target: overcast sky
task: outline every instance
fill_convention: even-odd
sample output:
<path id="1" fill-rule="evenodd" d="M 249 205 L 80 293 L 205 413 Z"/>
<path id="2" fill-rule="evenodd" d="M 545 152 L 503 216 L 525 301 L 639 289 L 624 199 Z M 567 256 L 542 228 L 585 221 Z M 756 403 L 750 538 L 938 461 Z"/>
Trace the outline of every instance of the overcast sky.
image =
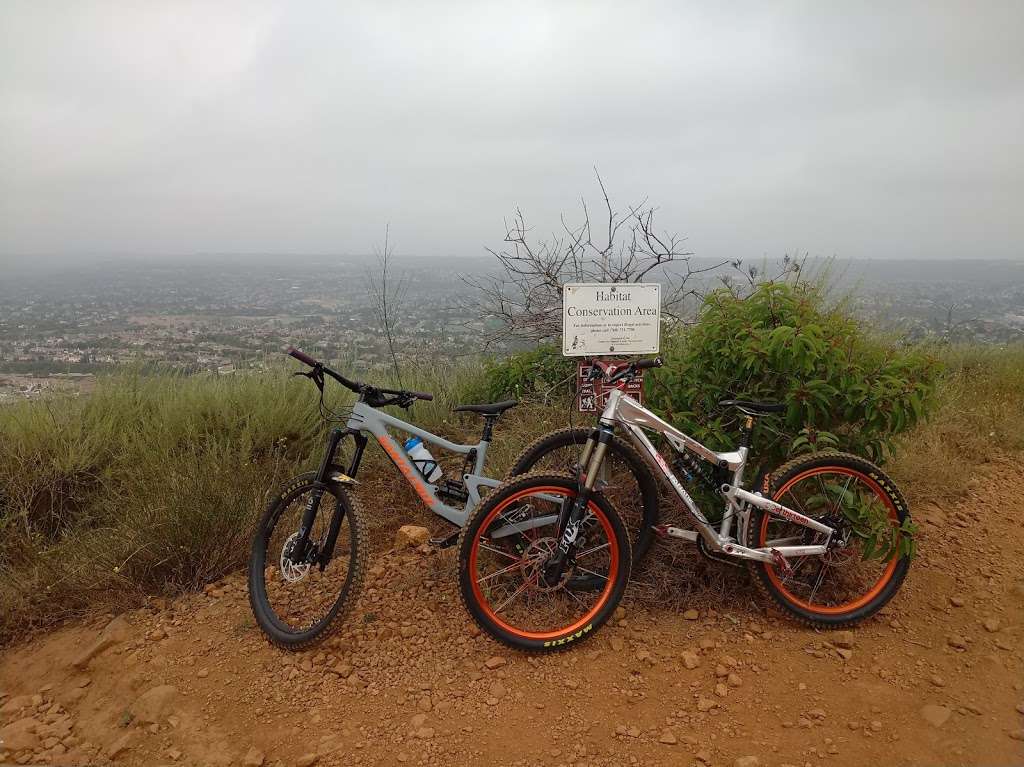
<path id="1" fill-rule="evenodd" d="M 595 164 L 618 204 L 647 198 L 658 207 L 662 227 L 685 234 L 698 256 L 754 258 L 797 250 L 844 257 L 1024 258 L 1024 3 L 778 2 L 514 2 L 181 2 L 4 2 L 0 6 L 0 254 L 51 258 L 210 252 L 363 253 L 378 241 L 388 221 L 401 254 L 479 255 L 502 239 L 504 218 L 519 206 L 540 231 L 557 225 L 561 210 L 574 214 L 581 194 L 596 202 Z"/>

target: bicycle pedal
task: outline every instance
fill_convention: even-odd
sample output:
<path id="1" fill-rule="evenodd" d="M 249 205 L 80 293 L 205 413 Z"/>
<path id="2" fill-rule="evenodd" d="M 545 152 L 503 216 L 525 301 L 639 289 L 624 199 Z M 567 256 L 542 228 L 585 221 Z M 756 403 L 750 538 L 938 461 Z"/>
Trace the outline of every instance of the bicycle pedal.
<path id="1" fill-rule="evenodd" d="M 780 570 L 785 577 L 789 577 L 793 575 L 793 570 L 784 556 L 777 549 L 771 549 L 770 553 L 773 559 L 773 563 L 778 570 Z"/>
<path id="2" fill-rule="evenodd" d="M 446 536 L 429 539 L 428 543 L 431 546 L 438 549 L 445 549 L 454 546 L 458 541 L 461 530 L 458 530 Z"/>

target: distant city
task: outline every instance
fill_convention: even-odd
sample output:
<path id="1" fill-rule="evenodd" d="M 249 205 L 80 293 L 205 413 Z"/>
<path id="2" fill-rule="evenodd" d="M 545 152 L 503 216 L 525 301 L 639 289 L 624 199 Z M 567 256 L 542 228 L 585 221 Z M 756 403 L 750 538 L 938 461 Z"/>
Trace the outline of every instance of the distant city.
<path id="1" fill-rule="evenodd" d="M 369 274 L 380 270 L 373 258 L 292 258 L 284 259 L 212 257 L 204 260 L 117 262 L 69 268 L 56 272 L 8 270 L 0 289 L 0 402 L 34 395 L 70 381 L 87 388 L 92 374 L 131 365 L 226 375 L 265 367 L 269 358 L 290 343 L 363 371 L 380 370 L 389 364 L 388 346 L 374 313 Z M 1001 343 L 1024 340 L 1024 262 L 942 261 L 832 261 L 827 270 L 836 296 L 847 295 L 854 312 L 880 329 L 907 339 Z M 405 285 L 396 309 L 396 349 L 400 359 L 443 360 L 482 352 L 482 337 L 497 322 L 469 309 L 475 291 L 466 281 L 495 274 L 495 264 L 487 259 L 395 258 L 390 278 Z M 519 347 L 507 339 L 488 348 L 499 355 Z M 728 266 L 704 282 L 706 288 L 731 271 Z M 820 272 L 824 264 L 811 262 L 806 270 Z"/>

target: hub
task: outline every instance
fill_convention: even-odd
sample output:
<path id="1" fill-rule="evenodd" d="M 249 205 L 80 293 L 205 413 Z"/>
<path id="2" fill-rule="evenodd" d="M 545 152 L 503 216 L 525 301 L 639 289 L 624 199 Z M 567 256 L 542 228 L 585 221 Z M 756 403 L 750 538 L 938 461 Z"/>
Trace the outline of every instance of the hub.
<path id="1" fill-rule="evenodd" d="M 557 582 L 552 582 L 551 574 L 547 572 L 549 563 L 557 551 L 558 541 L 555 537 L 545 537 L 532 542 L 523 552 L 520 567 L 524 580 L 531 585 L 532 590 L 548 592 L 561 588 L 569 580 L 573 569 L 568 561 L 563 568 L 561 575 Z"/>

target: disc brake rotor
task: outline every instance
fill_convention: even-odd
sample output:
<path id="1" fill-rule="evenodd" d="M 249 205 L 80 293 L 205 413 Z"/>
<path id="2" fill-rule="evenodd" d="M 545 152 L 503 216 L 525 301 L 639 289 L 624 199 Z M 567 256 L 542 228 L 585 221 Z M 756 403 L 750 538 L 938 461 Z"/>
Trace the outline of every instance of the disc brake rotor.
<path id="1" fill-rule="evenodd" d="M 562 588 L 573 574 L 573 568 L 567 564 L 559 581 L 553 584 L 549 584 L 544 581 L 543 574 L 544 568 L 557 549 L 557 539 L 552 536 L 535 540 L 523 551 L 520 567 L 524 579 L 529 585 L 529 589 L 534 591 L 549 592 Z"/>
<path id="2" fill-rule="evenodd" d="M 297 542 L 300 534 L 297 532 L 291 535 L 285 542 L 282 548 L 280 560 L 280 569 L 282 577 L 286 582 L 293 583 L 300 581 L 308 575 L 311 567 L 311 563 L 295 563 L 292 559 L 293 547 Z"/>

